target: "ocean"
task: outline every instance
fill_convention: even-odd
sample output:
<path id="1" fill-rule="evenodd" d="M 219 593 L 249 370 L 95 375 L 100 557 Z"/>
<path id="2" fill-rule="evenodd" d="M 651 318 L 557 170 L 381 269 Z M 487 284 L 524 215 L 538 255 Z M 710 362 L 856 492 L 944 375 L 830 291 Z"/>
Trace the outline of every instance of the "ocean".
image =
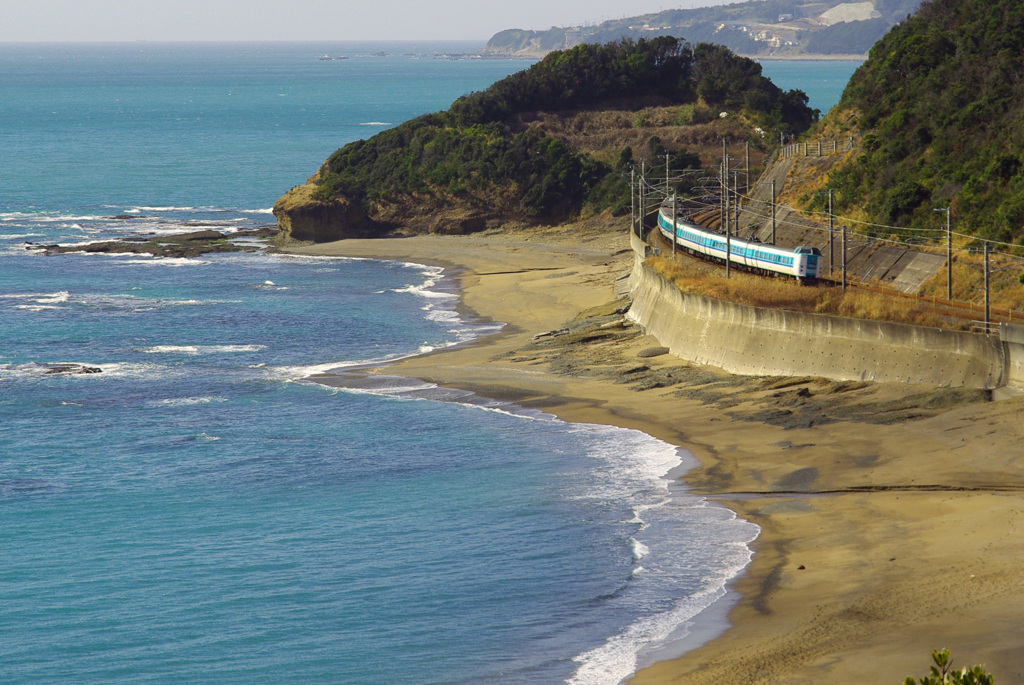
<path id="1" fill-rule="evenodd" d="M 337 389 L 308 381 L 317 372 L 379 362 L 468 342 L 497 329 L 458 313 L 453 283 L 442 268 L 392 261 L 292 257 L 255 252 L 176 259 L 81 253 L 44 257 L 33 245 L 167 234 L 203 228 L 232 232 L 270 223 L 273 200 L 307 178 L 335 148 L 422 113 L 444 109 L 456 98 L 527 66 L 524 62 L 437 58 L 438 53 L 473 53 L 478 44 L 136 44 L 109 45 L 0 45 L 0 529 L 0 682 L 151 683 L 616 683 L 708 621 L 697 614 L 727 593 L 726 585 L 749 561 L 757 527 L 685 490 L 676 477 L 695 464 L 690 454 L 636 431 L 563 422 L 547 415 L 398 378 L 375 388 Z"/>

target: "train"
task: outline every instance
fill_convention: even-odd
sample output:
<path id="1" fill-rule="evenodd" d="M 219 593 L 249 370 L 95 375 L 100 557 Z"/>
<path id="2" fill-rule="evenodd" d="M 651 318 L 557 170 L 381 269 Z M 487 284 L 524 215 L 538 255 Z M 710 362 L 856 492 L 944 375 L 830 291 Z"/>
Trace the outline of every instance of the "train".
<path id="1" fill-rule="evenodd" d="M 725 234 L 681 220 L 676 216 L 674 232 L 671 205 L 671 200 L 667 200 L 660 208 L 658 216 L 658 226 L 663 236 L 683 250 L 724 262 L 728 256 L 730 264 L 762 272 L 791 276 L 802 282 L 812 282 L 821 277 L 823 268 L 823 258 L 818 248 L 801 246 L 794 249 L 781 248 L 756 241 L 750 241 L 732 237 L 727 242 Z"/>

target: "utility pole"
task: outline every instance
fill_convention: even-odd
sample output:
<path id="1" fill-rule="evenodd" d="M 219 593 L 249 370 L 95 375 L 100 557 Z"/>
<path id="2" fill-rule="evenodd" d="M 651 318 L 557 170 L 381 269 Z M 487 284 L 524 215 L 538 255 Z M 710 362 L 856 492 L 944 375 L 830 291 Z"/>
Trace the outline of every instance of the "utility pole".
<path id="1" fill-rule="evenodd" d="M 947 300 L 952 300 L 952 242 L 951 237 L 950 207 L 944 208 L 936 208 L 932 211 L 946 213 L 946 226 L 947 248 Z"/>
<path id="2" fill-rule="evenodd" d="M 735 212 L 733 224 L 733 232 L 739 237 L 740 223 L 740 196 L 738 192 L 738 173 L 733 173 L 733 193 L 735 198 L 734 207 L 734 212 Z"/>
<path id="3" fill-rule="evenodd" d="M 730 235 L 730 227 L 731 211 L 729 189 L 729 159 L 727 155 L 724 159 L 724 169 L 723 188 L 725 212 L 724 214 L 725 220 L 723 228 L 727 236 Z"/>
<path id="4" fill-rule="evenodd" d="M 670 154 L 667 150 L 665 156 L 666 163 L 665 178 L 665 182 L 666 196 L 667 198 L 669 193 L 670 179 Z"/>
<path id="5" fill-rule="evenodd" d="M 935 209 L 934 211 L 944 211 L 946 215 L 947 258 L 947 300 L 952 300 L 952 246 L 951 223 L 950 215 L 951 213 L 951 207 Z"/>
<path id="6" fill-rule="evenodd" d="M 673 259 L 676 255 L 676 235 L 677 227 L 676 229 L 677 209 L 677 198 L 676 194 L 672 194 L 672 249 Z"/>
<path id="7" fill-rule="evenodd" d="M 731 237 L 727 232 L 726 237 L 726 275 L 727 279 L 731 277 Z"/>
<path id="8" fill-rule="evenodd" d="M 638 236 L 642 241 L 644 238 L 644 224 L 643 226 L 645 210 L 645 192 L 644 188 L 645 180 L 645 161 L 642 159 L 641 166 L 641 174 L 638 187 L 639 199 L 639 209 L 640 211 Z"/>
<path id="9" fill-rule="evenodd" d="M 719 194 L 718 205 L 718 210 L 719 224 L 725 231 L 725 190 L 723 189 Z M 725 186 L 725 159 L 724 156 L 718 170 L 719 174 L 719 186 L 724 189 Z"/>
<path id="10" fill-rule="evenodd" d="M 772 194 L 771 206 L 772 216 L 772 222 L 771 243 L 774 247 L 776 243 L 776 190 L 775 181 L 774 178 L 771 182 Z"/>
<path id="11" fill-rule="evenodd" d="M 630 183 L 631 191 L 631 231 L 635 232 L 636 222 L 636 180 L 635 167 L 631 167 L 631 185 Z"/>
<path id="12" fill-rule="evenodd" d="M 845 295 L 847 287 L 847 228 L 845 225 L 841 227 L 842 229 L 842 291 Z"/>
<path id="13" fill-rule="evenodd" d="M 748 194 L 750 186 L 749 184 L 750 168 L 749 145 L 749 140 L 745 144 L 745 194 Z"/>
<path id="14" fill-rule="evenodd" d="M 985 313 L 985 321 L 986 333 L 989 333 L 990 317 L 990 281 L 989 258 L 989 241 L 984 241 L 984 265 Z"/>
<path id="15" fill-rule="evenodd" d="M 952 240 L 951 229 L 950 212 L 951 208 L 947 206 L 946 210 L 947 246 L 947 300 L 952 300 Z"/>
<path id="16" fill-rule="evenodd" d="M 833 189 L 828 189 L 828 203 L 829 225 L 829 275 L 831 278 L 834 268 L 834 250 L 833 227 Z"/>

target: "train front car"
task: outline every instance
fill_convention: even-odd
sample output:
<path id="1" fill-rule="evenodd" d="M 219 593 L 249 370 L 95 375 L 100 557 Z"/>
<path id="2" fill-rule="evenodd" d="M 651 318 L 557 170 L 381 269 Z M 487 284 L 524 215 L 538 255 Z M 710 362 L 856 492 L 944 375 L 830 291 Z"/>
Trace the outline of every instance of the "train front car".
<path id="1" fill-rule="evenodd" d="M 820 278 L 823 270 L 823 259 L 818 248 L 800 246 L 796 248 L 794 252 L 798 255 L 796 266 L 796 277 L 802 281 L 812 281 Z"/>

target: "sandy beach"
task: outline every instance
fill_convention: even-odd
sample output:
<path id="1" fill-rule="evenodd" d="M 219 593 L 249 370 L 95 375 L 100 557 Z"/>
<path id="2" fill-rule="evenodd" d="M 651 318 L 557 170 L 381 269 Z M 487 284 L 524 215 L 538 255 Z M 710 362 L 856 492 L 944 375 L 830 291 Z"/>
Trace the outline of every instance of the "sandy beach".
<path id="1" fill-rule="evenodd" d="M 469 314 L 507 324 L 503 332 L 474 344 L 408 359 L 375 371 L 418 378 L 549 411 L 566 420 L 631 427 L 690 450 L 702 464 L 684 479 L 692 489 L 720 502 L 762 528 L 751 565 L 732 587 L 742 597 L 729 614 L 730 630 L 682 657 L 641 670 L 630 682 L 654 685 L 665 683 L 895 683 L 927 673 L 932 649 L 949 647 L 957 665 L 984 664 L 1000 683 L 1024 682 L 1024 640 L 1017 631 L 1024 620 L 1024 397 L 992 403 L 920 386 L 828 383 L 817 381 L 733 377 L 665 355 L 640 357 L 659 343 L 635 329 L 606 321 L 616 316 L 614 281 L 633 265 L 625 228 L 612 232 L 599 224 L 547 230 L 351 241 L 292 248 L 306 254 L 402 259 L 455 268 Z M 586 309 L 596 322 L 587 335 L 533 337 L 560 328 Z M 778 407 L 786 407 L 786 421 L 777 420 Z"/>

